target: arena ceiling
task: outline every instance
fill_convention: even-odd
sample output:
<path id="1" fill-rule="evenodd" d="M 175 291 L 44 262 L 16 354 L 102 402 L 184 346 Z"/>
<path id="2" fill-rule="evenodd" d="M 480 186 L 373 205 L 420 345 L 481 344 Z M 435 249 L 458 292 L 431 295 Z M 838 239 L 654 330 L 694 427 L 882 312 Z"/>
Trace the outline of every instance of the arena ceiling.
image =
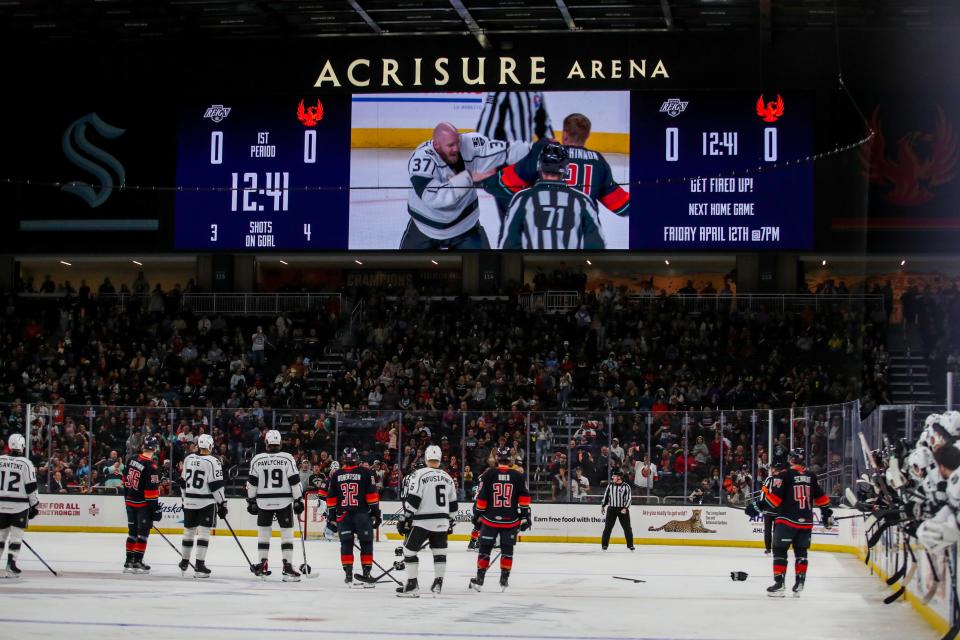
<path id="1" fill-rule="evenodd" d="M 79 42 L 232 39 L 295 39 L 385 36 L 427 34 L 461 34 L 474 37 L 486 47 L 491 46 L 490 36 L 501 36 L 500 47 L 510 34 L 552 33 L 659 32 L 821 30 L 834 28 L 836 7 L 840 28 L 872 30 L 897 29 L 956 29 L 960 24 L 957 0 L 445 0 L 27 0 L 0 0 L 0 37 L 35 42 L 49 40 Z"/>

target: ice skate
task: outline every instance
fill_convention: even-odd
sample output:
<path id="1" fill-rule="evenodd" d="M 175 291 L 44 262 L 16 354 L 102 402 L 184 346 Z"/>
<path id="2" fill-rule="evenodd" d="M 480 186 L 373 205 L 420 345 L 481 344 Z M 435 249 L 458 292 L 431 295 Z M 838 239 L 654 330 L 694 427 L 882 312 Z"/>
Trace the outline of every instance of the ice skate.
<path id="1" fill-rule="evenodd" d="M 195 565 L 194 576 L 196 578 L 209 578 L 211 573 L 210 569 L 207 568 L 204 560 L 197 560 Z"/>
<path id="2" fill-rule="evenodd" d="M 419 594 L 418 579 L 408 579 L 405 585 L 396 588 L 396 593 L 397 597 L 412 598 L 418 598 Z"/>
<path id="3" fill-rule="evenodd" d="M 295 569 L 291 563 L 284 561 L 282 571 L 282 582 L 299 582 L 301 578 L 301 574 Z"/>
<path id="4" fill-rule="evenodd" d="M 805 581 L 805 576 L 797 576 L 795 582 L 794 586 L 792 587 L 793 597 L 799 597 L 804 589 Z"/>
<path id="5" fill-rule="evenodd" d="M 779 575 L 775 577 L 775 583 L 766 589 L 769 597 L 785 597 L 785 579 L 783 575 Z"/>
<path id="6" fill-rule="evenodd" d="M 433 582 L 430 589 L 432 593 L 433 593 L 435 597 L 440 595 L 442 589 L 443 583 L 443 577 L 436 577 Z"/>

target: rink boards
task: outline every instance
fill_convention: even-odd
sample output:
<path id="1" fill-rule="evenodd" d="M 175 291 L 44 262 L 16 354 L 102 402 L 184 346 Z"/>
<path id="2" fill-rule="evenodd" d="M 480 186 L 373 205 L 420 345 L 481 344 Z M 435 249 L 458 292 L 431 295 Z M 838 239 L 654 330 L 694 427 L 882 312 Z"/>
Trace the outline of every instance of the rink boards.
<path id="1" fill-rule="evenodd" d="M 647 506 L 634 505 L 630 510 L 635 543 L 643 545 L 762 547 L 763 520 L 749 518 L 739 509 L 710 505 L 678 506 L 663 505 Z M 126 513 L 122 496 L 63 495 L 41 495 L 40 516 L 31 522 L 30 529 L 36 531 L 108 533 L 126 533 Z M 533 504 L 534 527 L 519 537 L 525 542 L 599 543 L 604 521 L 598 505 L 574 504 Z M 946 632 L 951 618 L 951 585 L 942 577 L 951 575 L 947 554 L 934 554 L 928 559 L 921 549 L 917 549 L 918 567 L 907 586 L 907 599 L 936 630 Z M 814 529 L 813 550 L 852 553 L 863 559 L 866 555 L 863 521 L 857 517 L 840 521 L 829 531 L 818 524 Z M 884 579 L 896 572 L 902 553 L 902 545 L 896 533 L 891 530 L 870 553 L 870 568 Z M 229 499 L 229 521 L 239 536 L 256 536 L 255 517 L 247 513 L 245 499 Z M 184 517 L 180 498 L 161 498 L 163 518 L 158 525 L 163 533 L 180 534 Z M 453 540 L 467 540 L 471 529 L 472 504 L 463 504 L 458 513 Z M 383 502 L 382 507 L 385 522 L 380 534 L 391 540 L 401 538 L 390 525 L 401 508 L 398 502 Z M 304 515 L 314 531 L 324 518 L 322 510 L 315 501 Z M 620 527 L 616 524 L 612 544 L 624 543 Z M 837 509 L 834 516 L 853 515 L 852 511 Z M 214 531 L 216 535 L 231 535 L 224 526 Z M 933 595 L 925 605 L 922 601 L 929 593 Z M 940 583 L 934 582 L 934 575 L 941 577 Z"/>

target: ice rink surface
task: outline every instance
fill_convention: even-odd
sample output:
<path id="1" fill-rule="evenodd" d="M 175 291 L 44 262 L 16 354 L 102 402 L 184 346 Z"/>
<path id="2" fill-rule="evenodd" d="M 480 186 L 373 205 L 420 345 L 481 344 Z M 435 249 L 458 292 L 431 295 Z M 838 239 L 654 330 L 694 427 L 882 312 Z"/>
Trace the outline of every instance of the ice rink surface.
<path id="1" fill-rule="evenodd" d="M 884 606 L 880 599 L 891 592 L 854 557 L 846 554 L 811 553 L 808 586 L 801 598 L 770 599 L 763 592 L 770 583 L 770 559 L 757 549 L 639 546 L 633 554 L 617 544 L 604 554 L 597 545 L 522 543 L 517 547 L 510 589 L 503 594 L 496 585 L 500 570 L 492 566 L 483 594 L 465 588 L 477 560 L 463 542 L 451 542 L 444 592 L 439 598 L 397 599 L 394 583 L 382 583 L 374 589 L 348 589 L 342 584 L 338 544 L 309 540 L 306 551 L 318 578 L 294 583 L 280 582 L 279 539 L 275 538 L 270 552 L 273 575 L 265 582 L 251 576 L 233 539 L 221 536 L 212 539 L 207 561 L 214 577 L 203 580 L 182 577 L 176 566 L 179 558 L 156 534 L 151 536 L 145 561 L 154 568 L 148 577 L 122 574 L 124 536 L 113 534 L 28 533 L 26 538 L 63 575 L 54 578 L 24 547 L 20 564 L 24 572 L 20 580 L 0 580 L 0 638 L 114 639 L 135 637 L 190 638 L 209 640 L 278 637 L 555 639 L 768 640 L 772 637 L 890 640 L 932 640 L 939 636 L 905 603 Z M 378 542 L 374 557 L 385 566 L 391 566 L 397 542 Z M 420 589 L 433 582 L 430 553 L 421 555 Z M 747 582 L 732 582 L 728 573 L 733 570 L 749 572 Z M 241 538 L 249 554 L 255 554 L 255 538 Z M 646 580 L 639 584 L 613 579 L 614 575 Z M 298 540 L 294 564 L 302 562 Z M 178 546 L 179 536 L 167 536 Z"/>
<path id="2" fill-rule="evenodd" d="M 351 153 L 351 191 L 350 200 L 349 249 L 397 249 L 410 217 L 407 212 L 407 189 L 376 189 L 366 188 L 373 186 L 395 187 L 410 184 L 406 166 L 412 150 L 388 149 L 353 149 Z M 629 244 L 629 218 L 616 216 L 600 205 L 600 218 L 607 249 L 627 249 Z M 480 219 L 492 248 L 497 248 L 500 223 L 494 199 L 481 189 L 479 193 Z M 628 192 L 629 155 L 608 153 L 603 155 L 610 164 L 614 179 L 623 184 Z"/>

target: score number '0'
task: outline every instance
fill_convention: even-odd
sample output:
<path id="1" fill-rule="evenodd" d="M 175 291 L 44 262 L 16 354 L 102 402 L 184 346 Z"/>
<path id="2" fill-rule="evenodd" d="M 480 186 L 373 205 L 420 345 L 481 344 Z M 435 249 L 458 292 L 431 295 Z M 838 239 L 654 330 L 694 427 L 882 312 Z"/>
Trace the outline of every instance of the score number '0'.
<path id="1" fill-rule="evenodd" d="M 312 164 L 316 163 L 317 153 L 317 141 L 316 130 L 306 129 L 304 133 L 303 162 L 306 164 Z M 217 165 L 222 164 L 223 158 L 223 149 L 224 139 L 223 132 L 218 130 L 211 131 L 210 158 L 210 164 Z"/>

